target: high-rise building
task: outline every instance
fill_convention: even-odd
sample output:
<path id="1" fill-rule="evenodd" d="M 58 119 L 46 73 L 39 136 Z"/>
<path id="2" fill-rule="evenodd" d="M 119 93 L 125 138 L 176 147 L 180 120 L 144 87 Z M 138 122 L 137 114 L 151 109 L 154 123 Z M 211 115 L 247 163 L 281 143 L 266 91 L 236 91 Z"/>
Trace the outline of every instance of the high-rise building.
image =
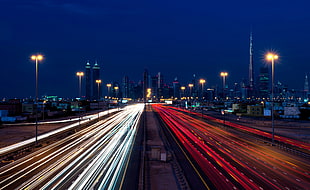
<path id="1" fill-rule="evenodd" d="M 151 89 L 152 95 L 152 97 L 158 98 L 158 75 L 154 76 L 152 76 L 151 79 L 151 87 L 152 91 Z"/>
<path id="2" fill-rule="evenodd" d="M 130 92 L 129 89 L 130 91 L 129 84 L 129 78 L 128 76 L 124 76 L 123 80 L 122 91 L 123 95 L 122 93 L 123 97 L 122 95 L 123 98 L 128 98 L 130 97 L 129 92 Z"/>
<path id="3" fill-rule="evenodd" d="M 250 56 L 249 69 L 249 85 L 250 89 L 253 89 L 254 87 L 254 74 L 253 59 L 253 42 L 252 33 L 251 31 L 250 38 L 250 48 L 249 46 L 250 50 L 249 52 Z"/>
<path id="4" fill-rule="evenodd" d="M 147 89 L 149 86 L 149 82 L 148 78 L 149 80 L 149 75 L 147 70 L 145 69 L 144 73 L 143 74 L 143 97 L 145 102 L 146 100 L 146 95 Z"/>
<path id="5" fill-rule="evenodd" d="M 85 82 L 86 87 L 85 92 L 86 100 L 90 100 L 91 98 L 91 66 L 89 62 L 87 62 L 85 68 L 85 74 L 86 84 Z"/>
<path id="6" fill-rule="evenodd" d="M 267 98 L 269 94 L 269 79 L 270 81 L 269 71 L 268 67 L 264 66 L 266 67 L 262 67 L 260 68 L 259 81 L 259 94 L 261 98 Z"/>
<path id="7" fill-rule="evenodd" d="M 92 68 L 92 72 L 93 94 L 92 93 L 93 99 L 100 99 L 101 95 L 102 95 L 101 92 L 101 84 L 99 84 L 99 88 L 98 87 L 98 83 L 97 85 L 96 80 L 100 80 L 100 67 L 97 62 L 96 62 Z M 98 94 L 98 90 L 99 90 L 99 94 Z M 98 96 L 99 95 L 99 98 Z"/>
<path id="8" fill-rule="evenodd" d="M 157 85 L 158 85 L 157 88 L 157 98 L 159 99 L 163 97 L 163 93 L 164 81 L 164 77 L 159 71 L 157 77 L 158 80 Z"/>
<path id="9" fill-rule="evenodd" d="M 194 85 L 191 87 L 190 86 L 191 90 L 191 95 L 189 96 L 194 97 L 198 97 L 198 92 L 199 82 L 196 76 L 196 74 L 193 74 L 193 77 L 191 83 L 192 84 Z"/>
<path id="10" fill-rule="evenodd" d="M 176 98 L 180 98 L 180 84 L 177 78 L 176 76 L 173 82 L 173 97 Z"/>
<path id="11" fill-rule="evenodd" d="M 305 92 L 309 92 L 309 85 L 307 73 L 305 76 L 304 89 Z"/>
<path id="12" fill-rule="evenodd" d="M 309 83 L 307 74 L 305 75 L 304 90 L 304 99 L 308 99 L 309 97 L 310 92 L 309 91 Z"/>
<path id="13" fill-rule="evenodd" d="M 247 96 L 252 98 L 252 97 L 256 96 L 255 90 L 254 75 L 254 69 L 253 52 L 253 39 L 252 32 L 251 32 L 250 36 L 249 53 L 249 59 L 250 57 L 249 64 L 249 84 L 247 88 Z"/>

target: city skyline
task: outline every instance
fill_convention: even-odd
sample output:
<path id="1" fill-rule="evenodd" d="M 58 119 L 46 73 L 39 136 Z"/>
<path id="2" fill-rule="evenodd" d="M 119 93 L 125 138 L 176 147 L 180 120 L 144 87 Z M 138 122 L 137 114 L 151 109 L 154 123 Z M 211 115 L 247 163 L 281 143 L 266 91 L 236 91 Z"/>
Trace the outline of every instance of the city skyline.
<path id="1" fill-rule="evenodd" d="M 310 68 L 307 47 L 310 42 L 310 28 L 309 24 L 310 16 L 306 9 L 310 3 L 302 0 L 301 4 L 291 4 L 280 1 L 252 3 L 244 2 L 225 2 L 226 7 L 217 2 L 208 3 L 204 2 L 187 3 L 177 1 L 167 3 L 163 1 L 153 2 L 130 2 L 124 1 L 120 3 L 91 1 L 87 3 L 80 1 L 73 3 L 62 3 L 54 1 L 1 1 L 0 23 L 3 27 L 0 37 L 2 57 L 0 77 L 3 82 L 0 96 L 10 98 L 35 96 L 35 64 L 30 59 L 31 54 L 40 53 L 44 54 L 44 60 L 39 65 L 39 94 L 57 94 L 68 97 L 76 97 L 78 80 L 75 74 L 78 71 L 84 71 L 85 64 L 88 59 L 93 65 L 96 60 L 101 68 L 101 78 L 104 84 L 114 81 L 122 81 L 123 76 L 128 76 L 130 80 L 136 81 L 143 80 L 143 71 L 146 69 L 153 74 L 160 72 L 165 76 L 165 82 L 172 82 L 176 76 L 184 84 L 191 80 L 193 74 L 206 79 L 206 86 L 221 85 L 220 72 L 225 71 L 229 72 L 228 84 L 249 78 L 249 35 L 253 32 L 254 66 L 254 80 L 258 77 L 260 67 L 268 63 L 263 59 L 268 50 L 274 50 L 280 55 L 280 60 L 276 62 L 275 71 L 275 79 L 280 81 L 291 89 L 303 90 L 305 75 L 310 73 Z"/>

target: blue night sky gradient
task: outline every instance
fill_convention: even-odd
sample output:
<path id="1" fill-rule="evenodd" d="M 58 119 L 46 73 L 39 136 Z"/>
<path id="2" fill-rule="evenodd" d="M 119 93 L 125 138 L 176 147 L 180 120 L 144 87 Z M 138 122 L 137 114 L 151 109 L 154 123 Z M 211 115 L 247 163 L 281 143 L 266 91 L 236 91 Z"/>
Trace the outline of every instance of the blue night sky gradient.
<path id="1" fill-rule="evenodd" d="M 275 72 L 275 78 L 285 84 L 291 89 L 303 89 L 305 73 L 310 73 L 310 55 L 309 51 L 310 37 L 310 1 L 306 0 L 287 1 L 247 0 L 233 1 L 229 0 L 209 1 L 155 0 L 157 1 L 127 0 L 105 1 L 99 0 L 81 1 L 27 0 L 0 0 L 0 45 L 1 65 L 0 76 L 1 82 L 0 97 L 24 97 L 35 96 L 35 63 L 28 58 L 34 53 L 44 53 L 45 59 L 39 67 L 39 94 L 56 95 L 68 97 L 73 97 L 77 95 L 78 80 L 75 73 L 83 70 L 88 59 L 92 65 L 97 60 L 101 68 L 101 75 L 104 84 L 113 81 L 121 81 L 124 75 L 137 82 L 143 79 L 143 72 L 145 68 L 153 75 L 160 71 L 164 76 L 166 82 L 171 82 L 176 76 L 182 84 L 187 84 L 191 79 L 193 74 L 206 79 L 208 87 L 221 84 L 220 71 L 229 71 L 228 84 L 239 82 L 244 78 L 248 80 L 249 48 L 249 34 L 253 30 L 255 77 L 259 72 L 259 67 L 267 63 L 264 59 L 264 54 L 269 50 L 275 50 L 280 54 L 280 60 L 276 63 Z"/>

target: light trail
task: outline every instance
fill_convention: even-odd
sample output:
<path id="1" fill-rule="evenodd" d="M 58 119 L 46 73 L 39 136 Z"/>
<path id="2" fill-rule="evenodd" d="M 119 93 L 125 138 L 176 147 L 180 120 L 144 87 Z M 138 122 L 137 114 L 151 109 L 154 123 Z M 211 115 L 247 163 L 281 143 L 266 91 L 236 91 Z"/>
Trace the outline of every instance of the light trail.
<path id="1" fill-rule="evenodd" d="M 218 123 L 227 125 L 228 126 L 233 127 L 240 130 L 255 134 L 271 139 L 272 138 L 272 134 L 271 133 L 256 129 L 251 127 L 245 126 L 239 124 L 233 123 L 229 121 L 226 121 L 209 116 L 205 114 L 202 117 L 207 119 Z M 305 142 L 300 141 L 293 139 L 285 137 L 279 135 L 275 135 L 274 138 L 277 141 L 281 142 L 297 147 L 310 151 L 310 144 Z M 194 112 L 187 110 L 182 109 L 173 107 L 170 106 L 169 109 L 172 109 L 177 110 L 195 115 L 201 117 L 201 114 L 196 112 Z"/>
<path id="2" fill-rule="evenodd" d="M 274 151 L 265 146 L 260 146 L 253 142 L 249 137 L 238 131 L 234 133 L 201 121 L 182 113 L 175 108 L 160 106 L 154 106 L 163 120 L 167 125 L 175 134 L 183 145 L 197 162 L 208 177 L 217 188 L 224 188 L 220 186 L 226 179 L 237 185 L 238 183 L 240 188 L 251 189 L 303 189 L 310 186 L 309 164 L 300 162 L 287 156 Z M 211 171 L 213 166 L 214 171 Z M 223 179 L 218 180 L 218 177 Z"/>
<path id="3" fill-rule="evenodd" d="M 52 131 L 38 136 L 38 140 L 40 140 L 45 139 L 58 133 L 60 133 L 69 129 L 71 129 L 85 123 L 89 122 L 90 120 L 98 118 L 98 113 L 94 114 L 82 117 L 85 119 L 75 123 L 69 125 Z M 2 155 L 20 148 L 31 144 L 35 142 L 35 137 L 23 141 L 1 148 L 0 149 L 0 155 Z M 116 108 L 108 111 L 104 111 L 99 113 L 99 117 L 118 111 L 118 109 Z M 60 123 L 61 122 L 63 122 L 63 120 L 59 121 Z M 58 122 L 58 121 L 54 121 L 51 123 L 55 122 Z M 66 122 L 68 121 L 70 120 L 66 120 Z"/>
<path id="4" fill-rule="evenodd" d="M 69 186 L 82 181 L 87 183 L 80 184 L 78 183 L 75 187 L 82 189 L 86 187 L 92 188 L 96 186 L 111 187 L 116 185 L 121 186 L 121 182 L 126 172 L 126 168 L 135 138 L 139 122 L 144 106 L 142 103 L 137 105 L 128 106 L 120 112 L 113 115 L 113 116 L 100 121 L 95 124 L 75 133 L 68 137 L 56 142 L 36 153 L 0 168 L 0 175 L 9 177 L 4 178 L 0 178 L 0 189 L 6 189 L 12 187 L 20 189 L 52 189 L 71 188 Z M 11 186 L 17 183 L 21 184 L 19 187 Z M 96 113 L 95 118 L 99 117 Z M 84 178 L 81 180 L 76 178 Z M 108 178 L 105 176 L 111 176 Z"/>

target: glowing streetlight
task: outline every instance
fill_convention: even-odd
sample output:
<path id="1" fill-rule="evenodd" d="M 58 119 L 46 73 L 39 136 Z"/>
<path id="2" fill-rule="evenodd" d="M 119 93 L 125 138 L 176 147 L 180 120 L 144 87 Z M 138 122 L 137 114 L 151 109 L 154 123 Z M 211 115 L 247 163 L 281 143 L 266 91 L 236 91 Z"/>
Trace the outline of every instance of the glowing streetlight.
<path id="1" fill-rule="evenodd" d="M 98 87 L 98 102 L 100 99 L 100 85 L 102 81 L 100 80 L 96 80 L 95 82 L 97 83 Z"/>
<path id="2" fill-rule="evenodd" d="M 270 61 L 271 61 L 272 65 L 272 88 L 271 99 L 272 107 L 271 111 L 272 123 L 272 146 L 274 143 L 274 61 L 278 59 L 280 57 L 276 54 L 272 53 L 268 53 L 266 56 L 266 59 Z"/>
<path id="3" fill-rule="evenodd" d="M 80 94 L 82 94 L 81 89 L 82 77 L 84 76 L 84 72 L 78 72 L 77 71 L 76 76 L 78 76 L 79 80 L 79 97 L 80 99 L 82 95 Z M 81 116 L 80 109 L 80 105 L 78 101 L 79 118 L 79 123 L 80 125 Z"/>
<path id="4" fill-rule="evenodd" d="M 80 79 L 84 76 L 84 72 L 78 72 L 77 71 L 76 76 L 78 76 L 79 80 L 79 98 L 81 98 L 81 84 L 82 80 Z"/>
<path id="5" fill-rule="evenodd" d="M 98 122 L 99 120 L 99 112 L 100 114 L 99 107 L 100 93 L 99 88 L 100 90 L 100 85 L 102 81 L 100 80 L 95 80 L 96 84 L 97 82 L 98 88 L 98 101 L 97 99 L 98 103 Z"/>
<path id="6" fill-rule="evenodd" d="M 201 85 L 201 100 L 203 97 L 203 88 L 204 90 L 203 86 L 204 88 L 204 83 L 207 81 L 204 79 L 200 79 L 199 82 Z"/>
<path id="7" fill-rule="evenodd" d="M 186 87 L 185 86 L 181 86 L 180 89 L 182 90 L 183 96 L 184 98 L 185 96 L 185 91 Z"/>
<path id="8" fill-rule="evenodd" d="M 188 86 L 190 89 L 190 97 L 192 97 L 192 89 L 194 85 L 192 84 L 188 84 Z"/>
<path id="9" fill-rule="evenodd" d="M 35 143 L 37 146 L 37 140 L 38 132 L 37 127 L 38 129 L 38 115 L 37 117 L 38 111 L 38 62 L 42 60 L 43 60 L 43 56 L 39 54 L 35 55 L 33 55 L 31 56 L 31 60 L 35 61 L 36 67 L 36 124 L 35 139 Z"/>
<path id="10" fill-rule="evenodd" d="M 117 99 L 118 97 L 118 92 L 119 88 L 120 87 L 116 86 L 114 88 L 116 96 Z"/>
<path id="11" fill-rule="evenodd" d="M 228 76 L 228 72 L 222 72 L 221 71 L 220 76 L 223 77 L 223 100 L 225 98 L 225 94 L 226 82 L 226 77 Z"/>
<path id="12" fill-rule="evenodd" d="M 110 83 L 106 85 L 108 89 L 108 100 L 110 97 L 110 88 L 112 87 L 112 83 L 111 85 Z"/>

